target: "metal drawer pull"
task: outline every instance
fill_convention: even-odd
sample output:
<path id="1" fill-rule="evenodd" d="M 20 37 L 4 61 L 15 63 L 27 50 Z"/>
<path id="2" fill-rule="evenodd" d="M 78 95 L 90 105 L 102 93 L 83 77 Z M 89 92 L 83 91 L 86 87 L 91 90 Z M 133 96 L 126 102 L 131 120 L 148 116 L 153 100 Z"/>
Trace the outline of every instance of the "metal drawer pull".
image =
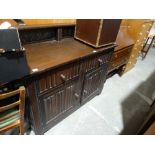
<path id="1" fill-rule="evenodd" d="M 76 99 L 79 99 L 79 95 L 77 93 L 73 94 L 75 95 Z"/>
<path id="2" fill-rule="evenodd" d="M 99 58 L 98 61 L 101 66 L 103 62 L 103 60 Z"/>
<path id="3" fill-rule="evenodd" d="M 65 75 L 61 74 L 60 76 L 63 81 L 66 81 L 66 79 Z"/>

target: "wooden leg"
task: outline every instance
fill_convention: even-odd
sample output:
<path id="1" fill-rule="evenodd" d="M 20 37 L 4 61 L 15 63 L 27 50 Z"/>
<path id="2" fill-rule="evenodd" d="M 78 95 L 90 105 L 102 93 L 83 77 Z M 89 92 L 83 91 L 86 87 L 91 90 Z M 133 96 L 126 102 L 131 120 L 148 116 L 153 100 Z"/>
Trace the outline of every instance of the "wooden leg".
<path id="1" fill-rule="evenodd" d="M 20 135 L 24 135 L 25 132 L 24 127 L 24 120 L 22 118 L 20 121 L 20 126 L 19 127 L 20 131 Z"/>

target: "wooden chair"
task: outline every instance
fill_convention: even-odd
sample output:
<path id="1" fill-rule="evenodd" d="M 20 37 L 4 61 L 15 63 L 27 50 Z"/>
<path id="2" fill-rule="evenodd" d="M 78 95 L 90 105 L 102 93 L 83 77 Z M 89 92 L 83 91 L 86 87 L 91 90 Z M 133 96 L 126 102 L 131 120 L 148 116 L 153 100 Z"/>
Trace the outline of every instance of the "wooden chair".
<path id="1" fill-rule="evenodd" d="M 141 51 L 142 60 L 145 58 L 148 53 L 149 50 L 152 46 L 155 39 L 155 35 L 150 35 L 147 39 Z M 150 43 L 148 43 L 149 41 L 150 39 Z"/>
<path id="2" fill-rule="evenodd" d="M 0 134 L 5 132 L 13 128 L 19 127 L 20 133 L 22 135 L 23 135 L 25 131 L 24 130 L 24 118 L 25 100 L 25 89 L 22 85 L 19 89 L 6 93 L 0 94 Z M 17 98 L 18 100 L 12 103 L 7 104 L 3 105 L 1 101 L 3 100 L 3 101 L 8 99 L 8 101 L 10 97 L 14 97 L 15 96 L 19 97 Z"/>

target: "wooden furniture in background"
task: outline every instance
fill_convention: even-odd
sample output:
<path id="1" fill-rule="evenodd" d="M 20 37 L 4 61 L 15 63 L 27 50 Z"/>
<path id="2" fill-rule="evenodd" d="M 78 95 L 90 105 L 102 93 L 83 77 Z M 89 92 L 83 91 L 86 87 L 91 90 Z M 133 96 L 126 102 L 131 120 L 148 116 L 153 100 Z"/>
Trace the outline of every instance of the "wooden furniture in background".
<path id="1" fill-rule="evenodd" d="M 150 109 L 150 111 L 146 119 L 140 128 L 137 134 L 141 134 L 139 135 L 143 134 L 148 135 L 155 134 L 155 99 Z"/>
<path id="2" fill-rule="evenodd" d="M 22 19 L 26 25 L 38 25 L 53 24 L 63 24 L 61 23 L 68 24 L 75 24 L 76 19 L 75 21 L 75 19 Z"/>
<path id="3" fill-rule="evenodd" d="M 1 100 L 0 107 L 0 134 L 5 132 L 13 128 L 19 127 L 20 131 L 20 134 L 23 135 L 24 133 L 24 116 L 25 98 L 25 88 L 23 86 L 18 89 L 11 92 L 0 94 L 0 102 Z M 13 96 L 17 96 L 18 100 L 15 100 L 17 101 L 11 103 L 9 102 L 11 97 L 15 97 Z"/>
<path id="4" fill-rule="evenodd" d="M 67 24 L 75 24 L 75 21 L 77 20 L 73 19 L 22 19 L 26 25 L 32 25 L 30 26 L 35 25 L 40 25 L 55 24 L 62 24 L 60 23 Z M 13 26 L 17 26 L 18 24 L 12 19 L 0 19 L 0 24 L 5 21 L 7 21 L 11 23 L 12 25 Z"/>
<path id="5" fill-rule="evenodd" d="M 76 21 L 75 38 L 88 44 L 92 46 L 97 48 L 98 47 L 104 46 L 112 44 L 114 44 L 118 33 L 121 22 L 121 19 L 77 19 Z"/>
<path id="6" fill-rule="evenodd" d="M 123 74 L 123 71 L 125 67 L 125 66 L 128 62 L 129 57 L 133 47 L 134 43 L 133 39 L 132 38 L 128 33 L 128 27 L 126 26 L 120 26 L 120 29 L 117 36 L 116 41 L 117 47 L 115 48 L 115 52 L 113 54 L 111 61 L 109 65 L 109 70 L 108 68 L 109 75 L 110 77 L 110 73 L 112 76 L 115 72 L 120 74 L 120 76 L 122 72 Z"/>
<path id="7" fill-rule="evenodd" d="M 142 58 L 143 60 L 146 56 L 149 50 L 152 46 L 154 42 L 155 38 L 155 35 L 152 35 L 148 36 L 148 37 L 141 51 Z M 150 43 L 149 44 L 149 42 L 150 42 Z"/>
<path id="8" fill-rule="evenodd" d="M 153 24 L 153 21 L 152 20 L 136 19 L 124 19 L 123 21 L 122 19 L 122 24 L 120 25 L 125 26 L 129 27 L 128 28 L 128 33 L 133 39 L 135 43 L 130 55 L 128 62 L 125 68 L 124 73 L 128 71 L 134 67 L 137 61 L 137 58 L 141 52 L 141 48 L 142 49 L 145 42 L 147 38 L 151 28 Z"/>

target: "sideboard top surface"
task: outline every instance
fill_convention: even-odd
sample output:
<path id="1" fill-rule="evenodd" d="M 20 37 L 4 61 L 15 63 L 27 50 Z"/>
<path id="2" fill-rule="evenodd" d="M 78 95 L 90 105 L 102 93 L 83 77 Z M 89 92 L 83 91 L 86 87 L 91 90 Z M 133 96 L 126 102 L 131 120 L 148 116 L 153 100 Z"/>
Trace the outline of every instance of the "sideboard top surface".
<path id="1" fill-rule="evenodd" d="M 115 46 L 114 45 L 98 49 L 95 49 L 90 46 L 84 44 L 72 38 L 66 38 L 68 39 L 64 39 L 58 42 L 56 41 L 50 41 L 46 42 L 29 44 L 24 46 L 26 50 L 26 55 L 28 63 L 30 69 L 30 73 L 32 74 L 34 70 L 38 72 L 41 71 L 58 66 L 65 63 L 70 62 L 74 60 L 82 58 L 92 54 L 98 53 L 98 52 L 106 50 L 107 48 L 111 48 Z"/>

